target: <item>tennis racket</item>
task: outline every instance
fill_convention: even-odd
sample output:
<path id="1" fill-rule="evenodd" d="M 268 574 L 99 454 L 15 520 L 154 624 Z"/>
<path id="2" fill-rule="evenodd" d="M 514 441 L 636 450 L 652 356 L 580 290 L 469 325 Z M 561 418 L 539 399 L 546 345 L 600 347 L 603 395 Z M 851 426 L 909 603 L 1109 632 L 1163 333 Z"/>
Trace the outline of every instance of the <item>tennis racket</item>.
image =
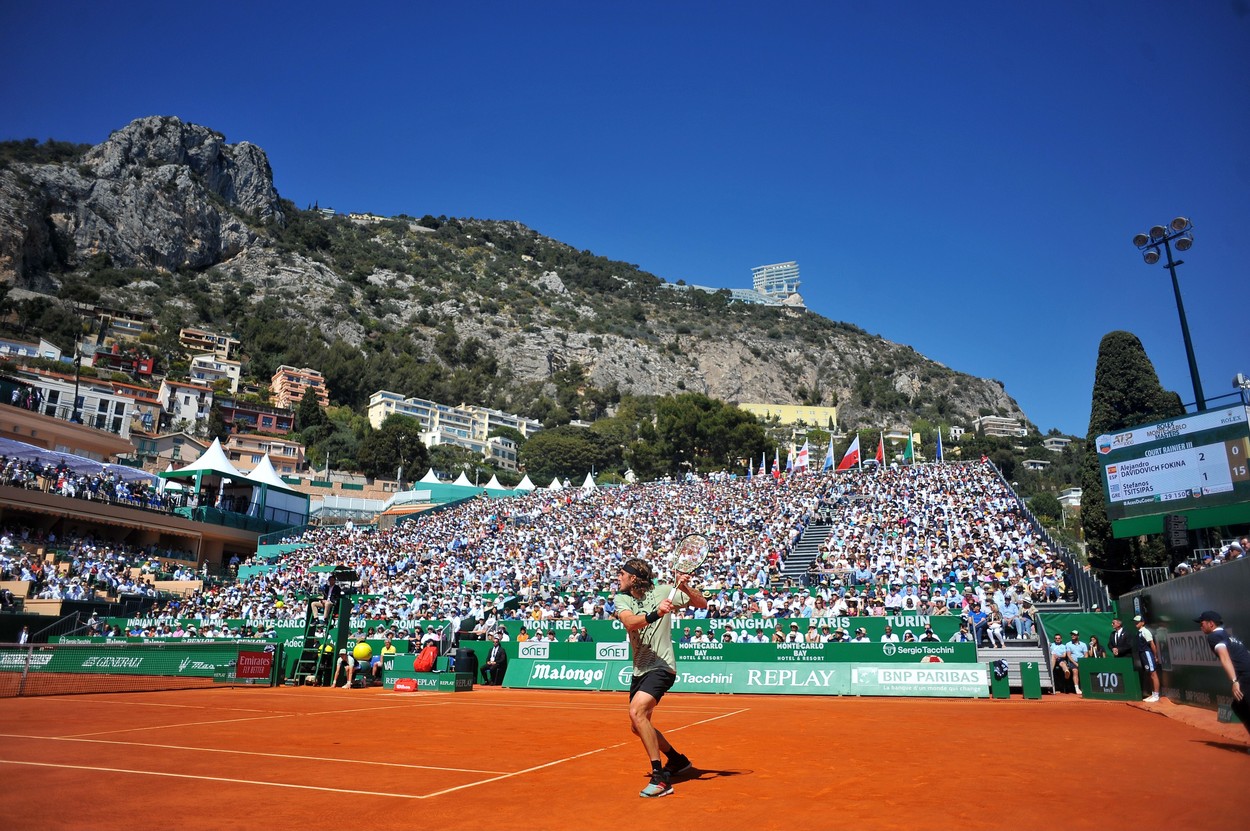
<path id="1" fill-rule="evenodd" d="M 704 565 L 710 553 L 710 546 L 708 538 L 701 534 L 689 534 L 681 539 L 674 550 L 672 564 L 672 569 L 675 581 L 677 573 L 693 574 Z M 678 588 L 674 586 L 670 592 L 669 601 L 673 600 Z"/>

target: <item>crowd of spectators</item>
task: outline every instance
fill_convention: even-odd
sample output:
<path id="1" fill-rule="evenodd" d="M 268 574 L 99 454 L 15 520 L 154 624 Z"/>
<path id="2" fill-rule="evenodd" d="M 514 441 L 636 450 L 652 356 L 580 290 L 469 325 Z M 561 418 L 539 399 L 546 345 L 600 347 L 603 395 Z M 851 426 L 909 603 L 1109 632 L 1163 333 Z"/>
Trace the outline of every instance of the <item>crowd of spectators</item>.
<path id="1" fill-rule="evenodd" d="M 1178 577 L 1245 557 L 1247 550 L 1250 550 L 1250 536 L 1243 535 L 1239 538 L 1230 541 L 1217 550 L 1213 549 L 1208 549 L 1195 553 L 1192 557 L 1176 565 L 1174 572 Z"/>
<path id="2" fill-rule="evenodd" d="M 535 493 L 507 500 L 482 498 L 383 530 L 343 526 L 315 528 L 286 541 L 304 544 L 267 569 L 235 583 L 207 588 L 160 612 L 207 619 L 302 617 L 304 600 L 320 595 L 329 566 L 344 566 L 356 572 L 354 617 L 395 622 L 398 627 L 429 620 L 526 621 L 545 637 L 543 622 L 580 616 L 607 618 L 619 564 L 632 555 L 664 562 L 677 539 L 696 530 L 709 536 L 713 554 L 700 577 L 710 608 L 689 612 L 690 619 L 777 618 L 819 618 L 835 615 L 966 615 L 976 638 L 999 645 L 1013 637 L 1032 637 L 1033 605 L 1060 598 L 1066 590 L 1062 563 L 1035 535 L 1010 492 L 987 465 L 973 464 L 907 467 L 871 473 L 805 474 L 782 479 L 728 479 Z M 833 521 L 807 588 L 787 588 L 780 577 L 793 544 L 820 512 Z"/>
<path id="3" fill-rule="evenodd" d="M 158 552 L 155 547 L 140 549 L 88 536 L 71 540 L 58 540 L 54 534 L 32 537 L 30 529 L 0 528 L 0 579 L 30 582 L 30 599 L 51 600 L 113 600 L 124 594 L 155 598 L 160 595 L 154 583 L 161 567 L 158 555 L 173 552 Z M 174 569 L 173 579 L 195 580 L 199 576 L 191 566 L 185 565 Z M 53 559 L 35 554 L 39 548 L 59 552 Z"/>
<path id="4" fill-rule="evenodd" d="M 99 471 L 93 472 L 75 471 L 65 464 L 56 465 L 0 456 L 0 485 L 36 490 L 66 497 L 98 501 L 157 511 L 170 512 L 188 500 L 181 491 L 156 489 L 143 480 L 128 480 L 115 472 Z"/>
<path id="5" fill-rule="evenodd" d="M 963 616 L 975 641 L 1000 647 L 1013 638 L 1032 638 L 1036 604 L 1061 598 L 1067 590 L 1063 563 L 1040 539 L 993 468 L 981 462 L 797 475 L 780 480 L 721 477 L 621 487 L 538 492 L 510 499 L 480 498 L 382 530 L 348 525 L 313 528 L 285 541 L 303 546 L 244 579 L 204 587 L 186 596 L 163 599 L 151 614 L 158 634 L 177 631 L 178 620 L 226 621 L 302 620 L 307 599 L 321 596 L 330 568 L 340 566 L 355 572 L 353 618 L 388 621 L 393 632 L 435 620 L 466 621 L 489 634 L 504 620 L 522 620 L 535 637 L 556 637 L 548 621 L 608 617 L 619 565 L 635 555 L 666 565 L 671 549 L 684 534 L 698 532 L 709 536 L 712 554 L 699 578 L 710 605 L 685 614 L 709 639 L 854 640 L 857 633 L 802 625 L 797 632 L 726 627 L 722 622 L 749 616 L 783 619 L 902 615 Z M 156 558 L 89 540 L 72 541 L 62 570 L 11 552 L 0 553 L 0 566 L 15 579 L 32 579 L 36 597 L 78 599 L 127 593 L 155 595 Z M 782 577 L 795 542 L 816 519 L 830 523 L 818 555 L 804 577 L 792 581 Z M 174 572 L 174 579 L 195 579 L 197 573 L 187 565 Z M 239 626 L 223 636 L 242 635 Z"/>

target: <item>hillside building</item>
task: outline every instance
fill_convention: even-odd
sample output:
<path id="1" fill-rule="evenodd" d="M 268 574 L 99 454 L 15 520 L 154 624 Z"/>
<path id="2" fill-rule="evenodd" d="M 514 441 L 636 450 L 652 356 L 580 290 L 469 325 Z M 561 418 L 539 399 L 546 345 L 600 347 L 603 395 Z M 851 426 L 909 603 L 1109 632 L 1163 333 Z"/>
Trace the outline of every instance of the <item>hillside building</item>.
<path id="1" fill-rule="evenodd" d="M 986 436 L 1013 437 L 1022 437 L 1027 434 L 1027 430 L 1018 419 L 996 416 L 983 416 L 973 421 L 973 428 Z"/>
<path id="2" fill-rule="evenodd" d="M 308 389 L 314 390 L 319 406 L 323 409 L 329 405 L 329 396 L 324 377 L 320 371 L 308 368 L 299 368 L 283 365 L 278 367 L 271 379 L 270 387 L 271 399 L 276 406 L 295 409 L 303 399 Z"/>
<path id="3" fill-rule="evenodd" d="M 191 359 L 188 372 L 191 381 L 212 387 L 221 382 L 225 382 L 231 393 L 237 393 L 241 374 L 241 363 L 237 361 L 219 359 L 210 353 L 195 355 Z"/>
<path id="4" fill-rule="evenodd" d="M 237 353 L 241 345 L 240 341 L 229 336 L 195 328 L 184 328 L 179 331 L 179 343 L 191 353 L 209 353 L 221 360 L 232 360 Z"/>
<path id="5" fill-rule="evenodd" d="M 837 420 L 837 408 L 800 405 L 757 403 L 739 403 L 737 407 L 755 415 L 762 420 L 776 419 L 782 425 L 796 425 L 800 423 L 822 429 L 830 429 L 831 424 L 836 432 Z"/>
<path id="6" fill-rule="evenodd" d="M 799 266 L 795 260 L 782 263 L 752 267 L 753 289 L 760 294 L 771 297 L 787 297 L 797 293 L 800 284 L 799 273 Z"/>

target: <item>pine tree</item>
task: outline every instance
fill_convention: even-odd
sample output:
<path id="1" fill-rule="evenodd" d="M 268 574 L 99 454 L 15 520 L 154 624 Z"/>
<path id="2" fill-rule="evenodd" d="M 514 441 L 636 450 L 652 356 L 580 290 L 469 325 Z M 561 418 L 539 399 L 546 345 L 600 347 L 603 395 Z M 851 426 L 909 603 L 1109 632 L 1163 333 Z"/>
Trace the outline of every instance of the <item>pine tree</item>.
<path id="1" fill-rule="evenodd" d="M 1114 539 L 1105 504 L 1100 461 L 1095 442 L 1099 435 L 1114 433 L 1129 427 L 1182 415 L 1185 411 L 1178 394 L 1162 389 L 1156 372 L 1139 339 L 1128 331 L 1114 331 L 1104 336 L 1099 347 L 1081 480 L 1082 492 L 1081 521 L 1085 536 L 1089 561 L 1115 596 L 1129 590 L 1140 582 L 1136 570 L 1143 566 L 1167 565 L 1167 557 L 1160 541 L 1143 537 Z"/>

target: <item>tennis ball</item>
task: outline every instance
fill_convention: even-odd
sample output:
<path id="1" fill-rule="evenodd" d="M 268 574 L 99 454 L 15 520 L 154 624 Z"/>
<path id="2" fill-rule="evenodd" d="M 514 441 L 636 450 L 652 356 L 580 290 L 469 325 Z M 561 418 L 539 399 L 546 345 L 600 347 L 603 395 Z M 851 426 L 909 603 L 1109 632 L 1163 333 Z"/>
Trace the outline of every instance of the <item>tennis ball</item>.
<path id="1" fill-rule="evenodd" d="M 372 655 L 372 647 L 366 642 L 363 641 L 356 644 L 353 650 L 353 655 L 356 660 L 361 661 L 368 661 Z"/>
<path id="2" fill-rule="evenodd" d="M 275 605 L 276 605 L 276 608 L 280 608 L 278 609 L 284 608 L 284 602 L 280 600 L 278 600 Z"/>

